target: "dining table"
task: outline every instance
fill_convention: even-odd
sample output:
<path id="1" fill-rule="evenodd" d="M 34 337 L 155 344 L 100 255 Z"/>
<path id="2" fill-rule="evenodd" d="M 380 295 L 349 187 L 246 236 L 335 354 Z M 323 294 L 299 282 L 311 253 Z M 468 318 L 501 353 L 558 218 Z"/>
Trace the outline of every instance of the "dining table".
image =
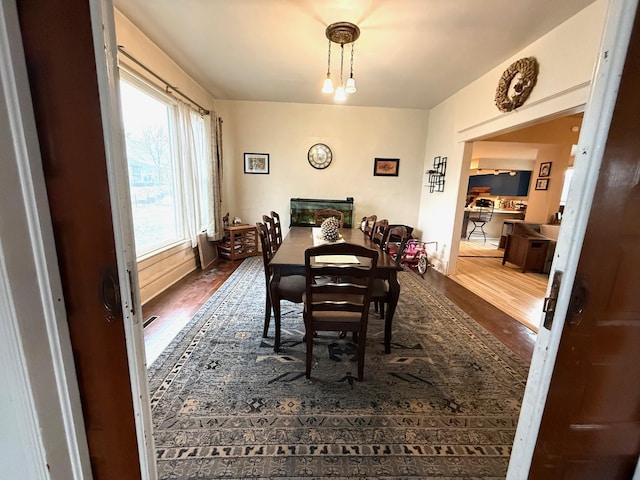
<path id="1" fill-rule="evenodd" d="M 270 282 L 270 293 L 277 325 L 279 323 L 280 311 L 279 284 L 281 277 L 291 275 L 305 275 L 305 251 L 309 248 L 317 245 L 317 229 L 310 227 L 291 227 L 269 264 L 272 274 Z M 385 353 L 390 353 L 390 349 L 393 319 L 400 293 L 400 285 L 397 278 L 397 272 L 402 270 L 402 266 L 389 254 L 385 252 L 366 234 L 360 230 L 344 228 L 339 230 L 340 234 L 340 241 L 363 246 L 377 250 L 379 254 L 377 265 L 374 271 L 374 278 L 386 281 L 388 286 L 389 300 L 385 313 L 385 320 L 384 343 Z"/>

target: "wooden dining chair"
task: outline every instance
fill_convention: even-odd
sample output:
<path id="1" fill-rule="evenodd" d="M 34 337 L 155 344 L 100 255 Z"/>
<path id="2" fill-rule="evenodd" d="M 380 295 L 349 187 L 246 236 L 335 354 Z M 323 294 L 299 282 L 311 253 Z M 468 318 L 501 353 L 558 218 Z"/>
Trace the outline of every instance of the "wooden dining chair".
<path id="1" fill-rule="evenodd" d="M 371 238 L 377 219 L 377 215 L 370 215 L 372 216 L 363 217 L 361 222 L 361 226 L 360 228 L 362 232 L 370 238 Z"/>
<path id="2" fill-rule="evenodd" d="M 344 220 L 344 213 L 340 211 L 333 209 L 322 209 L 314 211 L 314 222 L 316 226 L 320 226 L 324 220 L 330 217 L 337 218 L 339 223 L 339 228 L 343 228 Z"/>
<path id="3" fill-rule="evenodd" d="M 276 245 L 276 251 L 282 243 L 283 239 L 282 226 L 279 214 L 274 211 L 270 211 L 270 215 L 273 220 Z"/>
<path id="4" fill-rule="evenodd" d="M 273 309 L 275 327 L 274 346 L 274 351 L 279 352 L 280 348 L 281 326 L 281 318 L 280 301 L 272 302 L 270 291 L 270 283 L 272 276 L 272 272 L 269 265 L 273 255 L 272 249 L 269 243 L 269 235 L 268 230 L 265 224 L 258 222 L 256 226 L 260 240 L 262 250 L 264 267 L 266 293 L 265 298 L 265 313 L 263 331 L 263 338 L 267 338 L 270 323 L 271 313 Z M 288 276 L 282 276 L 279 283 L 278 292 L 279 299 L 288 301 L 294 303 L 302 303 L 303 299 L 303 294 L 306 288 L 304 275 L 292 275 Z"/>
<path id="5" fill-rule="evenodd" d="M 405 225 L 395 225 L 387 227 L 384 236 L 383 244 L 381 250 L 392 257 L 397 264 L 401 264 L 403 255 L 407 242 L 411 237 Z M 385 318 L 385 307 L 392 301 L 390 288 L 387 281 L 380 279 L 375 279 L 371 298 L 374 304 L 374 308 L 375 312 L 379 312 L 380 318 Z M 385 323 L 385 349 L 386 353 L 390 353 L 387 347 L 390 343 L 391 327 Z"/>
<path id="6" fill-rule="evenodd" d="M 387 219 L 383 219 L 377 221 L 374 226 L 371 236 L 372 241 L 381 248 L 382 248 L 385 236 L 389 223 Z"/>
<path id="7" fill-rule="evenodd" d="M 306 351 L 306 377 L 310 378 L 313 359 L 313 350 L 314 334 L 319 331 L 352 332 L 354 341 L 357 345 L 358 379 L 363 380 L 364 361 L 369 308 L 375 268 L 376 268 L 379 255 L 378 251 L 361 246 L 348 243 L 333 243 L 310 248 L 305 251 L 305 263 L 306 285 L 304 297 L 304 312 Z M 317 257 L 333 255 L 354 256 L 359 260 L 358 264 L 330 263 L 330 259 Z M 314 282 L 318 276 L 338 279 L 334 282 L 322 283 Z M 342 280 L 347 278 L 360 280 L 356 282 Z"/>
<path id="8" fill-rule="evenodd" d="M 383 236 L 381 247 L 385 252 L 390 254 L 395 258 L 401 242 L 407 243 L 405 242 L 412 237 L 411 236 L 408 226 L 397 224 L 389 224 L 387 227 Z"/>
<path id="9" fill-rule="evenodd" d="M 272 255 L 276 252 L 279 246 L 276 237 L 276 233 L 275 224 L 273 218 L 267 215 L 263 215 L 262 218 L 264 224 L 267 230 L 267 238 L 270 250 Z"/>

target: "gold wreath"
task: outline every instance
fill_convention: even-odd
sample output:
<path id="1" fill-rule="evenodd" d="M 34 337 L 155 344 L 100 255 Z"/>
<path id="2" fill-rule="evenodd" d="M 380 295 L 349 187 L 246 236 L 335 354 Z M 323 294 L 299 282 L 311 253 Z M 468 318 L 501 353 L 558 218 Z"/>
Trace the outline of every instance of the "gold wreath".
<path id="1" fill-rule="evenodd" d="M 504 72 L 499 81 L 495 96 L 495 103 L 499 110 L 503 112 L 508 112 L 523 105 L 529 96 L 536 83 L 538 72 L 538 64 L 535 57 L 526 57 L 518 60 L 511 64 Z M 518 73 L 521 77 L 514 87 L 514 94 L 509 98 L 509 89 L 513 81 Z"/>

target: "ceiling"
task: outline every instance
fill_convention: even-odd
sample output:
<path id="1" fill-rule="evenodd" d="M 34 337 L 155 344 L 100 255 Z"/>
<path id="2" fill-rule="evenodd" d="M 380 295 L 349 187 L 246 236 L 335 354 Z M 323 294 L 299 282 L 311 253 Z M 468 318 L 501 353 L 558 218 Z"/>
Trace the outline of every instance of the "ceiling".
<path id="1" fill-rule="evenodd" d="M 326 72 L 328 41 L 325 36 L 326 25 L 348 20 L 360 26 L 361 34 L 355 45 L 354 75 L 359 90 L 347 98 L 347 105 L 430 109 L 478 78 L 596 0 L 242 0 L 114 0 L 114 5 L 189 74 L 216 98 L 237 100 L 333 104 L 333 96 L 319 93 Z M 332 79 L 339 77 L 339 47 L 335 44 L 332 51 Z M 348 51 L 345 47 L 345 68 L 348 64 Z"/>

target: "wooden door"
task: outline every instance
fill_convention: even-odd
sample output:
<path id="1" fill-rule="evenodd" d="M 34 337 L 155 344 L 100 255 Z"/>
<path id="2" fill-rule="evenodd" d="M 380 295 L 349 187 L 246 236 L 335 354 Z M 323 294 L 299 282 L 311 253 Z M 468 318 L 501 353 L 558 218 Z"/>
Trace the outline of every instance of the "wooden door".
<path id="1" fill-rule="evenodd" d="M 638 113 L 640 105 L 640 26 L 636 16 L 617 99 L 603 157 L 578 267 L 572 297 L 561 340 L 530 471 L 530 479 L 630 479 L 636 467 L 640 450 L 640 286 L 640 136 L 638 132 Z"/>
<path id="2" fill-rule="evenodd" d="M 141 478 L 132 395 L 122 314 L 118 309 L 117 265 L 105 150 L 88 0 L 18 0 L 17 4 L 37 127 L 68 321 L 78 380 L 93 476 L 95 480 L 130 479 L 135 480 Z"/>

